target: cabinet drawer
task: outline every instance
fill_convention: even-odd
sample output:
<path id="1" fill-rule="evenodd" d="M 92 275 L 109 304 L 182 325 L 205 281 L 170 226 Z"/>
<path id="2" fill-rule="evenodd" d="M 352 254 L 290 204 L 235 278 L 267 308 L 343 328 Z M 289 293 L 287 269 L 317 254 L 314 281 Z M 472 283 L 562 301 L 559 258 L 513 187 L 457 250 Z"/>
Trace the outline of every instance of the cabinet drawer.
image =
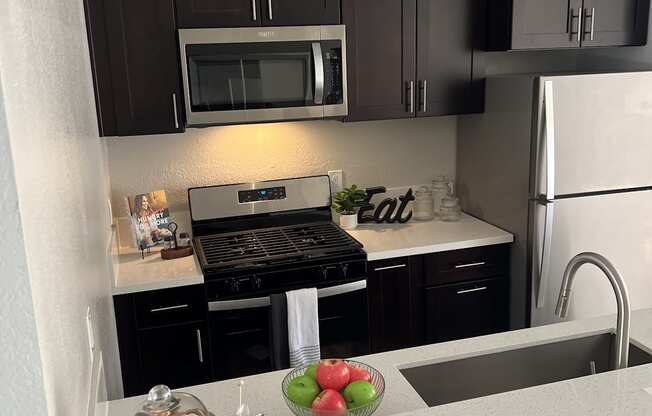
<path id="1" fill-rule="evenodd" d="M 508 328 L 508 281 L 504 277 L 459 284 L 447 285 L 425 289 L 426 322 L 426 342 L 440 342 L 484 335 L 503 331 Z"/>
<path id="2" fill-rule="evenodd" d="M 488 278 L 507 274 L 508 270 L 509 250 L 509 245 L 495 245 L 482 247 L 431 254 L 424 257 L 424 285 L 430 286 L 467 281 Z"/>
<path id="3" fill-rule="evenodd" d="M 154 291 L 139 293 L 134 296 L 136 324 L 138 328 L 144 328 L 175 324 L 194 321 L 205 320 L 207 312 L 207 305 L 205 297 L 205 291 L 203 285 L 190 286 Z"/>

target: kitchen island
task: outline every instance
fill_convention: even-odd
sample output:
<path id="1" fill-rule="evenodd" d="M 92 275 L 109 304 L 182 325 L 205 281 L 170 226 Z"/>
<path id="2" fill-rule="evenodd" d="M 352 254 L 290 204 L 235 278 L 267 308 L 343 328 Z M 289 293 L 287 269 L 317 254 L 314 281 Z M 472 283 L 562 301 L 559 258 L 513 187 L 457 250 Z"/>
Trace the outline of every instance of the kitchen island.
<path id="1" fill-rule="evenodd" d="M 419 415 L 484 416 L 488 415 L 517 416 L 579 416 L 652 415 L 652 394 L 645 390 L 652 387 L 652 365 L 646 365 L 553 383 L 449 404 L 430 408 L 403 376 L 400 370 L 454 360 L 613 332 L 615 323 L 615 316 L 606 316 L 496 334 L 475 338 L 418 347 L 365 356 L 358 359 L 382 371 L 386 381 L 386 393 L 382 404 L 375 414 L 381 416 L 400 414 Z M 287 371 L 279 371 L 244 378 L 246 385 L 246 399 L 253 415 L 263 413 L 267 416 L 291 414 L 282 397 L 281 382 Z M 181 389 L 198 396 L 215 416 L 233 415 L 238 405 L 238 391 L 236 379 Z M 646 352 L 652 352 L 652 308 L 632 312 L 631 342 Z M 134 414 L 143 400 L 143 396 L 108 402 L 108 416 L 124 416 Z M 432 383 L 447 383 L 444 378 Z"/>

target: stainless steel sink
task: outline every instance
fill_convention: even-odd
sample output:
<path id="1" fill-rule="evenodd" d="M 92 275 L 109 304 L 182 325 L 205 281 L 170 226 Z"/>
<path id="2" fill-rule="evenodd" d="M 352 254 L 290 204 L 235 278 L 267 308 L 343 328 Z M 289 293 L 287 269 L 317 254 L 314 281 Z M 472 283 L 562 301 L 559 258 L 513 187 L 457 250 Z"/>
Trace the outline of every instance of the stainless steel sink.
<path id="1" fill-rule="evenodd" d="M 402 374 L 429 406 L 435 406 L 534 386 L 576 378 L 611 370 L 612 354 L 614 347 L 614 336 L 609 333 L 566 341 L 546 344 L 502 352 L 401 370 Z M 652 356 L 631 344 L 629 366 L 633 366 L 652 363 Z"/>

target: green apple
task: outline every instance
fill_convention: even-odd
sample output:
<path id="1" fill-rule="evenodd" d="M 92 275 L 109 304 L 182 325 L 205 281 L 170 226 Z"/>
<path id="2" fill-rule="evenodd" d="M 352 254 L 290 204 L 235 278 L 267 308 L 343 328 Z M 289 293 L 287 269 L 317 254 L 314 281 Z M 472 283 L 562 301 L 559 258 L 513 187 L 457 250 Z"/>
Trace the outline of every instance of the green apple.
<path id="1" fill-rule="evenodd" d="M 343 396 L 346 402 L 348 410 L 355 409 L 364 406 L 368 404 L 377 398 L 377 393 L 374 385 L 366 381 L 354 381 L 345 388 L 343 392 Z"/>
<path id="2" fill-rule="evenodd" d="M 298 376 L 290 382 L 288 386 L 288 398 L 293 402 L 304 407 L 310 408 L 314 400 L 321 391 L 321 390 L 315 379 L 312 378 L 306 375 Z"/>
<path id="3" fill-rule="evenodd" d="M 318 368 L 320 363 L 318 362 L 310 365 L 306 370 L 304 374 L 305 375 L 312 377 L 315 381 L 317 377 L 317 375 L 316 377 L 317 369 Z"/>

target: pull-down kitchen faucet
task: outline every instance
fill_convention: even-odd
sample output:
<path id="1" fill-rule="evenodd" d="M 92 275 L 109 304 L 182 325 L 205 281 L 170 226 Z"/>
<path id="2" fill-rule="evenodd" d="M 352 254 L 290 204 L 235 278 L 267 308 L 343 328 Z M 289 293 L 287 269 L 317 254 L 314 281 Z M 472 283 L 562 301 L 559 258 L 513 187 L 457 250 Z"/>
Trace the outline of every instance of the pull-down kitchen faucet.
<path id="1" fill-rule="evenodd" d="M 609 280 L 614 291 L 616 297 L 618 312 L 617 320 L 615 353 L 613 359 L 613 365 L 614 369 L 620 369 L 627 368 L 629 352 L 629 337 L 631 309 L 627 287 L 621 276 L 610 261 L 596 253 L 586 252 L 577 255 L 569 262 L 565 270 L 555 313 L 560 317 L 564 318 L 567 316 L 572 287 L 575 275 L 581 266 L 588 263 L 597 266 L 606 276 Z"/>

